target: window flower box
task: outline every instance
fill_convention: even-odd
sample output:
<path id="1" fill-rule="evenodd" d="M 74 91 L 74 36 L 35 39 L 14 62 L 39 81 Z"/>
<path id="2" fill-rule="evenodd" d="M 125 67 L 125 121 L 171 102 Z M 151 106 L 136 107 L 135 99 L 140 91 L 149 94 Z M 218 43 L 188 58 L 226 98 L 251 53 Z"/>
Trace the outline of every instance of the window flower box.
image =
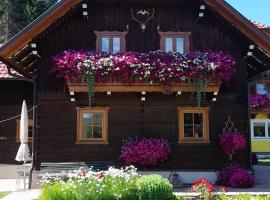
<path id="1" fill-rule="evenodd" d="M 147 53 L 131 52 L 112 54 L 102 52 L 80 51 L 74 51 L 70 50 L 62 53 L 53 58 L 55 69 L 58 77 L 64 78 L 68 81 L 69 90 L 75 92 L 89 92 L 89 105 L 91 105 L 91 98 L 94 92 L 103 92 L 107 91 L 116 92 L 139 92 L 143 91 L 148 92 L 174 92 L 178 91 L 185 92 L 197 92 L 197 103 L 200 107 L 201 97 L 201 92 L 217 92 L 219 89 L 219 83 L 229 81 L 235 73 L 235 61 L 232 57 L 221 52 L 201 52 L 197 51 L 186 54 L 182 54 L 175 52 L 168 53 L 160 51 L 151 52 Z M 81 81 L 82 78 L 86 80 Z"/>
<path id="2" fill-rule="evenodd" d="M 106 91 L 115 92 L 143 92 L 141 91 L 148 92 L 179 92 L 177 91 L 186 92 L 196 92 L 196 87 L 194 83 L 172 83 L 170 87 L 171 88 L 163 88 L 165 87 L 158 85 L 160 84 L 154 84 L 147 82 L 122 83 L 120 82 L 114 81 L 110 81 L 112 82 L 100 83 L 96 83 L 94 87 L 94 92 L 108 92 Z M 69 89 L 69 91 L 76 92 L 88 92 L 88 86 L 87 82 L 78 82 L 74 81 L 72 82 L 68 82 L 67 85 Z M 206 86 L 202 88 L 201 92 L 218 92 L 220 87 L 220 83 L 216 84 L 212 83 L 214 84 L 209 84 Z"/>

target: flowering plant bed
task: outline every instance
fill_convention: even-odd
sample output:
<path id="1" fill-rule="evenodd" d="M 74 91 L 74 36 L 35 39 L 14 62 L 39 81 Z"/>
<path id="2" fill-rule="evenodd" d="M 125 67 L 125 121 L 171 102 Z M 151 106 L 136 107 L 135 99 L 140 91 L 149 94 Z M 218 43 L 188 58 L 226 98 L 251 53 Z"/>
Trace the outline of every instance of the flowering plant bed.
<path id="1" fill-rule="evenodd" d="M 58 72 L 58 77 L 62 77 L 68 80 L 75 80 L 94 71 L 96 83 L 104 83 L 110 81 L 111 78 L 119 82 L 126 83 L 131 83 L 136 80 L 147 81 L 159 84 L 163 86 L 170 86 L 172 82 L 179 82 L 194 81 L 197 79 L 207 80 L 209 82 L 217 83 L 223 80 L 228 82 L 235 72 L 235 68 L 232 66 L 236 63 L 232 57 L 221 52 L 206 52 L 204 53 L 197 51 L 184 55 L 178 53 L 172 52 L 167 53 L 159 51 L 145 53 L 131 52 L 115 54 L 110 54 L 103 52 L 79 51 L 69 50 L 71 51 L 66 51 L 54 57 L 55 70 Z"/>
<path id="2" fill-rule="evenodd" d="M 146 53 L 130 52 L 114 54 L 109 54 L 104 52 L 78 51 L 68 50 L 58 55 L 53 58 L 54 64 L 54 71 L 57 71 L 57 77 L 61 77 L 64 78 L 70 82 L 80 82 L 82 77 L 87 78 L 88 91 L 91 92 L 98 89 L 93 87 L 96 85 L 102 85 L 109 82 L 116 82 L 131 85 L 135 83 L 146 83 L 163 87 L 163 90 L 169 90 L 175 83 L 192 84 L 194 89 L 190 91 L 196 91 L 198 95 L 208 84 L 218 85 L 223 81 L 229 81 L 235 73 L 235 69 L 234 67 L 235 61 L 232 57 L 221 52 L 201 52 L 197 51 L 189 53 L 185 55 L 173 52 L 169 52 L 169 53 L 158 51 Z M 180 87 L 177 91 L 181 91 Z"/>
<path id="3" fill-rule="evenodd" d="M 48 176 L 43 178 L 42 193 L 39 200 L 75 200 L 114 200 L 177 200 L 177 198 L 172 191 L 173 188 L 169 181 L 158 175 L 139 176 L 136 171 L 136 168 L 130 166 L 122 169 L 118 169 L 111 167 L 106 171 L 102 171 L 96 172 L 91 170 L 82 169 L 72 172 L 65 178 L 56 178 Z"/>
<path id="4" fill-rule="evenodd" d="M 201 178 L 203 179 L 200 179 L 194 182 L 191 189 L 192 192 L 196 192 L 200 193 L 200 197 L 204 200 L 210 200 L 212 198 L 213 194 L 213 192 L 215 192 L 214 186 L 205 178 Z"/>
<path id="5" fill-rule="evenodd" d="M 164 139 L 145 138 L 139 139 L 129 138 L 123 141 L 123 145 L 121 149 L 121 153 L 120 158 L 124 161 L 126 165 L 131 165 L 138 164 L 144 166 L 153 166 L 157 165 L 158 162 L 163 162 L 167 160 L 169 155 L 171 151 L 171 145 L 168 141 Z"/>

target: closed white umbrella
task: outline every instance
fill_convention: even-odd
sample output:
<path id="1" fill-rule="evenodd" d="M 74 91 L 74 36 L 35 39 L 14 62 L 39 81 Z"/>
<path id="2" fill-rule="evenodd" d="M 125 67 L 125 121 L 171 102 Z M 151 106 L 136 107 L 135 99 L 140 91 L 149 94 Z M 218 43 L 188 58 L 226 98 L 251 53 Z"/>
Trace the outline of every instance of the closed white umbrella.
<path id="1" fill-rule="evenodd" d="M 31 157 L 28 145 L 28 115 L 26 103 L 24 100 L 23 102 L 21 114 L 20 123 L 20 143 L 21 143 L 15 159 L 15 160 L 20 162 L 24 162 L 24 190 L 25 188 L 25 168 L 25 164 L 27 161 L 31 161 Z"/>

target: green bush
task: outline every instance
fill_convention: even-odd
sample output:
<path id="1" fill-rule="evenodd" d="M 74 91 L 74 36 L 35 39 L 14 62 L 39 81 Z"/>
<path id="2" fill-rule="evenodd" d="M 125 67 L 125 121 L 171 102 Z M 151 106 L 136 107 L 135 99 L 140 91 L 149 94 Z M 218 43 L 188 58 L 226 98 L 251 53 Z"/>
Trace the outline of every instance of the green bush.
<path id="1" fill-rule="evenodd" d="M 146 176 L 142 176 L 138 181 L 139 199 L 142 200 L 171 200 L 178 199 L 173 195 L 172 191 L 173 187 L 169 182 L 168 180 L 163 178 L 159 175 L 150 175 Z"/>
<path id="2" fill-rule="evenodd" d="M 99 181 L 94 179 L 88 179 L 80 181 L 79 180 L 64 182 L 58 181 L 50 185 L 46 185 L 43 189 L 42 194 L 39 200 L 99 200 L 138 200 L 136 185 L 136 178 L 133 178 L 127 181 L 122 177 L 111 177 L 107 176 L 103 181 Z"/>
<path id="3" fill-rule="evenodd" d="M 72 191 L 72 189 L 68 183 L 60 182 L 56 181 L 58 182 L 52 183 L 54 184 L 44 186 L 42 191 L 42 195 L 40 196 L 39 200 L 58 200 L 77 199 L 74 191 Z"/>

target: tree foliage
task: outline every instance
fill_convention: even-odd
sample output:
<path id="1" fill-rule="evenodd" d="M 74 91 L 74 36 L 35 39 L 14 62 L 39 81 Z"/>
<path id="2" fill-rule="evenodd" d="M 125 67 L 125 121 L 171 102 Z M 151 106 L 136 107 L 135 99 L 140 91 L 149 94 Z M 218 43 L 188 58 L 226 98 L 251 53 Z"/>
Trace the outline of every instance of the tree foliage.
<path id="1" fill-rule="evenodd" d="M 58 1 L 56 0 L 0 0 L 0 43 L 4 42 L 11 37 L 21 30 L 29 24 L 49 8 L 55 3 Z"/>

